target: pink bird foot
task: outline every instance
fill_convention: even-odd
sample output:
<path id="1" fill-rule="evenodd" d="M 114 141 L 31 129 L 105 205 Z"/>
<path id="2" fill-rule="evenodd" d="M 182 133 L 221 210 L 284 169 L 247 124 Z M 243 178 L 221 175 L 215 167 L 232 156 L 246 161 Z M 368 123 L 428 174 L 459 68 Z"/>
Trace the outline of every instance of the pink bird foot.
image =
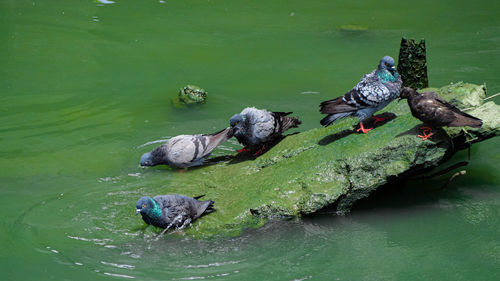
<path id="1" fill-rule="evenodd" d="M 372 130 L 374 128 L 367 128 L 369 129 L 364 128 L 363 124 L 361 123 L 360 122 L 360 127 L 357 131 L 357 132 L 361 132 L 360 131 L 365 134 Z"/>

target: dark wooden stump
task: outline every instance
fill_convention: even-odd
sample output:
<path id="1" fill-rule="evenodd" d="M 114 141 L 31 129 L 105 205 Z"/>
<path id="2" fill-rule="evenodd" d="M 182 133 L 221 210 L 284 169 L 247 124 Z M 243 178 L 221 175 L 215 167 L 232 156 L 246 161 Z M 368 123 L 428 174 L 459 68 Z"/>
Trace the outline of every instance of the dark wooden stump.
<path id="1" fill-rule="evenodd" d="M 401 45 L 399 55 L 398 68 L 397 66 L 398 72 L 401 76 L 403 82 L 403 86 L 419 89 L 428 87 L 428 80 L 427 69 L 426 54 L 425 39 L 417 43 L 412 39 L 407 39 L 403 37 L 401 41 Z"/>

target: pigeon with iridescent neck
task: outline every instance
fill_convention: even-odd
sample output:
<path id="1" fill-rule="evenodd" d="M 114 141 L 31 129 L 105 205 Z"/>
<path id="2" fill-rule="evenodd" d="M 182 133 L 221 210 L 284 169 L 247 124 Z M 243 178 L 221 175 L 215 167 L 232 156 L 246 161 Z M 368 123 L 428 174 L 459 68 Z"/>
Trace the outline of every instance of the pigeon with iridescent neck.
<path id="1" fill-rule="evenodd" d="M 213 207 L 214 201 L 210 200 L 203 201 L 197 200 L 204 195 L 192 198 L 180 195 L 158 195 L 153 198 L 149 197 L 143 197 L 138 200 L 136 206 L 136 214 L 141 214 L 143 219 L 147 224 L 166 229 L 173 227 L 177 228 L 186 226 L 200 217 L 204 215 L 216 211 Z"/>
<path id="2" fill-rule="evenodd" d="M 254 155 L 260 155 L 266 149 L 266 145 L 271 143 L 281 138 L 284 132 L 291 128 L 297 127 L 302 123 L 297 117 L 288 117 L 293 112 L 270 112 L 264 109 L 261 110 L 254 107 L 247 107 L 242 112 L 231 117 L 230 124 L 234 131 L 234 135 L 236 138 L 245 148 L 239 151 L 251 151 L 256 153 Z"/>
<path id="3" fill-rule="evenodd" d="M 392 101 L 399 96 L 400 89 L 402 83 L 400 75 L 396 71 L 394 59 L 388 56 L 384 56 L 380 61 L 378 68 L 370 73 L 365 75 L 357 85 L 343 96 L 320 103 L 320 112 L 328 115 L 320 121 L 321 125 L 328 126 L 338 119 L 350 116 L 357 116 L 360 122 L 360 128 L 356 131 L 366 133 L 374 128 L 364 128 L 363 122 L 372 116 L 376 112 L 388 105 Z M 375 116 L 375 123 L 385 119 Z"/>
<path id="4" fill-rule="evenodd" d="M 223 130 L 212 134 L 184 135 L 180 135 L 172 138 L 162 145 L 152 151 L 143 154 L 140 160 L 140 166 L 153 166 L 163 164 L 178 168 L 184 168 L 202 165 L 215 148 L 233 136 L 233 128 L 227 128 Z"/>

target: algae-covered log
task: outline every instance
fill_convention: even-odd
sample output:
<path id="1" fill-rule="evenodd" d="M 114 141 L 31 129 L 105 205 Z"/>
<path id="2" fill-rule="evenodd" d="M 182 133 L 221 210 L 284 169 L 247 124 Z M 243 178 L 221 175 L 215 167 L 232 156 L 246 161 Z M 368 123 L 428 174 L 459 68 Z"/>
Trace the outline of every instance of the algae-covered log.
<path id="1" fill-rule="evenodd" d="M 244 228 L 258 226 L 272 218 L 294 217 L 313 213 L 327 206 L 334 206 L 341 212 L 348 210 L 353 202 L 368 195 L 379 187 L 389 182 L 398 180 L 411 172 L 426 170 L 436 167 L 460 149 L 467 147 L 469 142 L 478 142 L 500 134 L 500 107 L 492 102 L 483 103 L 486 88 L 476 85 L 461 83 L 451 85 L 435 90 L 444 98 L 451 101 L 462 109 L 469 108 L 466 112 L 484 120 L 484 126 L 478 129 L 466 128 L 466 132 L 460 128 L 445 128 L 438 131 L 431 141 L 424 141 L 416 137 L 420 121 L 411 116 L 406 102 L 392 102 L 385 110 L 396 114 L 397 118 L 373 130 L 367 134 L 352 133 L 352 125 L 358 122 L 353 118 L 341 120 L 326 128 L 317 128 L 289 136 L 263 155 L 254 160 L 242 161 L 230 161 L 187 171 L 183 173 L 170 173 L 168 188 L 162 187 L 150 191 L 161 195 L 166 192 L 184 194 L 190 196 L 205 194 L 207 198 L 215 201 L 216 212 L 199 220 L 193 227 L 186 230 L 186 234 L 197 236 L 236 235 Z M 322 117 L 318 113 L 318 120 Z"/>
<path id="2" fill-rule="evenodd" d="M 427 63 L 426 58 L 426 54 L 425 39 L 417 43 L 412 39 L 407 39 L 403 37 L 401 43 L 398 61 L 398 72 L 401 76 L 403 82 L 403 86 L 419 89 L 428 87 Z"/>

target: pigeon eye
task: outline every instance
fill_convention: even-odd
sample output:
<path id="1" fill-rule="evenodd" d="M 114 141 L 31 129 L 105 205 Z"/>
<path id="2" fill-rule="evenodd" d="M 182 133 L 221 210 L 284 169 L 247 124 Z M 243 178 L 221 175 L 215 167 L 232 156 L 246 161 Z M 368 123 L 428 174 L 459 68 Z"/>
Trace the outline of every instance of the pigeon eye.
<path id="1" fill-rule="evenodd" d="M 147 206 L 144 204 L 142 204 L 142 208 L 145 208 Z"/>
<path id="2" fill-rule="evenodd" d="M 239 123 L 240 122 L 235 122 L 235 125 L 238 125 Z"/>

